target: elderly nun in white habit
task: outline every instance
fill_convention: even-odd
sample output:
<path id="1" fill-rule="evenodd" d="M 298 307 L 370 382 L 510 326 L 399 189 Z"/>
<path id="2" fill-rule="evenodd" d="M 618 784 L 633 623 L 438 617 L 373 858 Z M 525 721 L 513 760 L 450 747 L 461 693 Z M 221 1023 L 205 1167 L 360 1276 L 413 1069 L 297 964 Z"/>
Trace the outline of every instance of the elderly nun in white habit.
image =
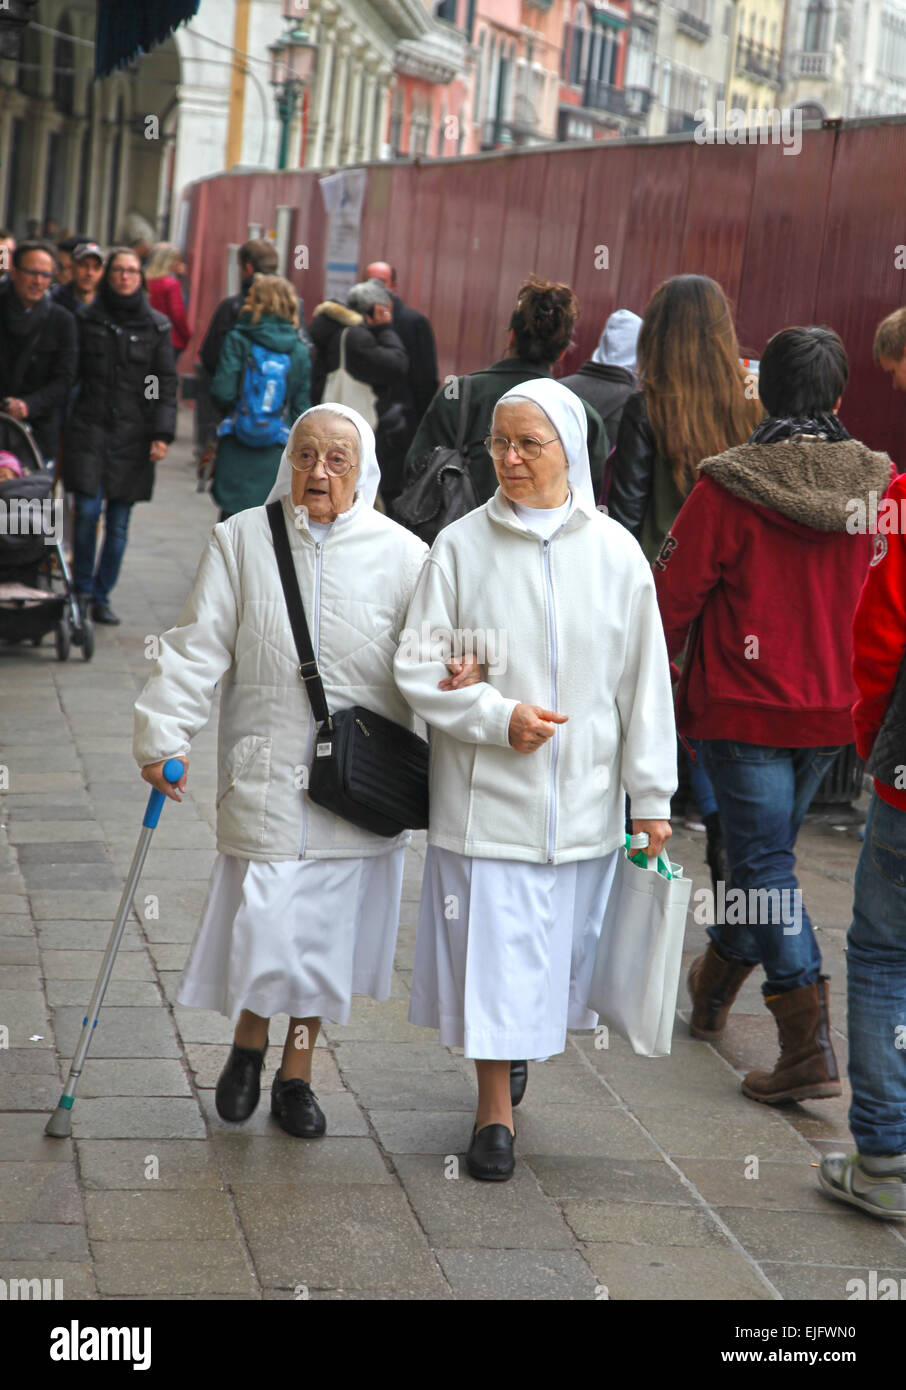
<path id="1" fill-rule="evenodd" d="M 134 753 L 146 781 L 180 801 L 186 775 L 173 790 L 161 775 L 166 759 L 187 757 L 192 739 L 209 718 L 215 685 L 221 681 L 217 805 L 217 854 L 201 923 L 179 988 L 179 1003 L 222 1012 L 237 1023 L 232 1050 L 215 1092 L 219 1116 L 234 1123 L 248 1118 L 258 1103 L 270 1016 L 289 1013 L 290 1027 L 272 1089 L 272 1112 L 288 1134 L 312 1138 L 325 1133 L 325 1120 L 311 1087 L 312 1053 L 321 1019 L 346 1024 L 353 993 L 389 997 L 407 832 L 391 840 L 357 828 L 308 800 L 304 771 L 312 758 L 315 724 L 299 665 L 264 506 L 243 511 L 215 526 L 178 624 L 162 636 L 160 658 L 135 707 Z M 424 542 L 373 509 L 379 478 L 373 431 L 359 413 L 340 405 L 324 403 L 305 412 L 293 425 L 269 501 L 280 498 L 305 611 L 330 710 L 360 703 L 411 729 L 414 716 L 393 681 L 392 662 L 426 552 Z"/>
<path id="2" fill-rule="evenodd" d="M 417 935 L 409 1020 L 438 1028 L 442 1044 L 461 1047 L 476 1064 L 479 1102 L 466 1167 L 478 1179 L 505 1180 L 514 1171 L 513 1107 L 525 1089 L 526 1060 L 563 1052 L 568 1028 L 594 1028 L 598 1017 L 585 1006 L 598 939 L 625 829 L 625 792 L 630 796 L 634 831 L 648 831 L 653 853 L 669 838 L 670 798 L 676 787 L 675 735 L 669 666 L 650 568 L 634 538 L 596 509 L 590 477 L 584 406 L 575 394 L 551 378 L 516 385 L 496 403 L 488 444 L 500 486 L 489 502 L 440 532 L 419 580 L 395 663 L 396 683 L 431 729 L 430 823 Z M 465 645 L 482 664 L 481 682 L 441 693 L 444 645 Z"/>

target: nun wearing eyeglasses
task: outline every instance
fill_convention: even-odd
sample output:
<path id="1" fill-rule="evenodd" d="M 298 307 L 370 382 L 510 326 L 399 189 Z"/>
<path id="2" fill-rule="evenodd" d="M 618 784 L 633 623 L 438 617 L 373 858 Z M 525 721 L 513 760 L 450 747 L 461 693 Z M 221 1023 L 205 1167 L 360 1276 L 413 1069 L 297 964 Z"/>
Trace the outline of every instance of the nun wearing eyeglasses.
<path id="1" fill-rule="evenodd" d="M 308 799 L 306 773 L 313 751 L 315 724 L 290 626 L 267 515 L 264 506 L 243 511 L 215 526 L 178 624 L 162 636 L 160 660 L 135 706 L 134 753 L 145 780 L 178 801 L 187 775 L 172 788 L 161 776 L 165 760 L 179 757 L 188 769 L 189 744 L 209 718 L 215 686 L 221 684 L 217 804 L 217 850 L 203 915 L 180 986 L 179 1003 L 222 1012 L 236 1023 L 233 1047 L 216 1087 L 216 1110 L 225 1121 L 244 1122 L 257 1107 L 271 1016 L 285 1012 L 291 1019 L 271 1095 L 271 1111 L 286 1132 L 305 1139 L 325 1133 L 325 1119 L 311 1086 L 312 1052 L 322 1019 L 346 1024 L 353 994 L 389 997 L 407 832 L 392 840 L 361 830 Z M 373 508 L 380 475 L 372 430 L 360 414 L 330 402 L 306 411 L 293 425 L 269 501 L 279 498 L 311 635 L 331 711 L 360 703 L 411 729 L 415 719 L 393 680 L 393 657 L 427 549 L 421 541 Z M 443 670 L 444 685 L 456 685 L 457 667 Z"/>
<path id="2" fill-rule="evenodd" d="M 634 831 L 648 831 L 653 853 L 670 837 L 669 805 L 677 783 L 674 720 L 669 666 L 650 568 L 634 538 L 595 508 L 588 459 L 585 410 L 577 395 L 552 379 L 534 379 L 513 387 L 497 402 L 487 442 L 500 486 L 489 501 L 438 535 L 417 586 L 394 667 L 399 688 L 430 727 L 432 749 L 428 843 L 419 915 L 409 1018 L 439 1029 L 441 1044 L 461 1047 L 476 1064 L 478 1101 L 466 1168 L 478 1180 L 507 1180 L 515 1169 L 513 1110 L 526 1086 L 527 1062 L 565 1051 L 567 1029 L 591 1029 L 598 1021 L 586 1002 L 603 917 L 625 831 L 625 793 L 630 797 Z M 458 645 L 482 663 L 479 683 L 441 693 L 444 651 Z"/>

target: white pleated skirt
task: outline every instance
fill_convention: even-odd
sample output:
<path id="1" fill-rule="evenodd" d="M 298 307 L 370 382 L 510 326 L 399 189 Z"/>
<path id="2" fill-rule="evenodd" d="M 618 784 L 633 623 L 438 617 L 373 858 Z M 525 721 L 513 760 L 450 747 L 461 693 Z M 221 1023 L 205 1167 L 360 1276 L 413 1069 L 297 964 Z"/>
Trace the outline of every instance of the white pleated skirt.
<path id="1" fill-rule="evenodd" d="M 219 1011 L 235 1022 L 243 1008 L 267 1018 L 281 1012 L 297 1018 L 318 1017 L 341 1025 L 349 1021 L 352 994 L 364 994 L 381 1001 L 389 997 L 398 924 L 405 849 L 401 848 L 369 858 L 259 862 L 219 853 L 213 868 L 202 918 L 183 974 L 177 998 L 180 1004 Z"/>
<path id="2" fill-rule="evenodd" d="M 567 1029 L 595 1028 L 598 1015 L 586 1007 L 599 937 L 619 851 L 598 858 L 553 866 L 496 859 L 472 858 L 430 845 L 427 852 L 419 914 L 409 1017 L 414 1024 L 438 1028 L 442 1045 L 463 1047 L 467 1057 L 492 1060 L 541 1059 L 565 1050 Z"/>

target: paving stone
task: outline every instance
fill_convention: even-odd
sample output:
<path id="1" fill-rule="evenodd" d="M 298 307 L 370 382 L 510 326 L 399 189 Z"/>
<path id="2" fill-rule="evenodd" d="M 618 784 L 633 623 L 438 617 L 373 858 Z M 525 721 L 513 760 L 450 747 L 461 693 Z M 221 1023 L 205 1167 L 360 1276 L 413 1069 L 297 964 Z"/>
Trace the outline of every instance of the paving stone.
<path id="1" fill-rule="evenodd" d="M 79 1139 L 77 1150 L 82 1184 L 86 1190 L 162 1189 L 171 1190 L 221 1187 L 220 1171 L 213 1147 L 208 1140 L 162 1140 L 156 1139 L 122 1140 Z M 147 1176 L 156 1172 L 156 1177 Z"/>
<path id="2" fill-rule="evenodd" d="M 35 928 L 30 915 L 22 915 L 4 914 L 0 919 L 0 940 L 8 940 L 14 938 L 34 938 Z M 2 956 L 0 956 L 0 963 L 2 963 Z"/>
<path id="3" fill-rule="evenodd" d="M 366 1136 L 369 1132 L 367 1122 L 359 1109 L 353 1096 L 344 1091 L 318 1094 L 318 1100 L 326 1119 L 327 1133 L 336 1136 Z M 262 1099 L 256 1111 L 241 1127 L 243 1133 L 257 1135 L 270 1134 L 278 1122 L 270 1115 L 270 1086 L 272 1078 L 268 1078 L 262 1088 Z M 212 1133 L 219 1132 L 236 1133 L 239 1127 L 223 1120 L 217 1115 L 213 1090 L 199 1090 L 199 1096 L 202 1108 Z"/>
<path id="4" fill-rule="evenodd" d="M 545 1192 L 557 1202 L 595 1200 L 688 1205 L 694 1202 L 693 1196 L 677 1174 L 660 1158 L 644 1159 L 621 1157 L 548 1157 L 533 1155 L 524 1161 L 534 1174 Z"/>
<path id="5" fill-rule="evenodd" d="M 394 1185 L 397 1181 L 387 1167 L 374 1140 L 368 1138 L 334 1137 L 330 1134 L 313 1142 L 287 1135 L 274 1124 L 269 1133 L 252 1135 L 238 1132 L 246 1126 L 235 1126 L 237 1134 L 214 1133 L 213 1142 L 219 1163 L 229 1184 L 245 1183 L 266 1186 L 291 1186 L 317 1194 L 323 1183 L 365 1185 L 378 1183 Z"/>
<path id="6" fill-rule="evenodd" d="M 442 1287 L 442 1280 L 422 1234 L 414 1222 L 402 1190 L 384 1183 L 366 1186 L 324 1183 L 311 1192 L 289 1187 L 234 1186 L 234 1197 L 260 1282 L 274 1286 L 293 1286 L 299 1283 L 318 1289 L 362 1285 L 379 1289 L 418 1292 Z"/>
<path id="7" fill-rule="evenodd" d="M 477 1101 L 477 1089 L 460 1075 L 452 1072 L 407 1073 L 397 1068 L 390 1070 L 361 1070 L 357 1068 L 344 1071 L 347 1084 L 366 1109 L 392 1107 L 401 1110 L 436 1110 L 441 1107 L 474 1115 Z"/>
<path id="8" fill-rule="evenodd" d="M 67 1138 L 53 1138 L 44 1134 L 45 1116 L 29 1113 L 0 1113 L 0 1161 L 12 1161 L 27 1164 L 35 1162 L 71 1162 L 73 1157 L 72 1141 Z"/>
<path id="9" fill-rule="evenodd" d="M 86 1193 L 85 1204 L 88 1237 L 92 1242 L 129 1239 L 163 1241 L 234 1239 L 237 1234 L 228 1196 L 225 1192 L 201 1189 L 159 1191 L 153 1183 L 148 1183 L 145 1190 L 103 1192 L 93 1191 Z"/>
<path id="10" fill-rule="evenodd" d="M 113 921 L 62 920 L 42 920 L 37 922 L 37 937 L 42 952 L 49 951 L 84 952 L 102 957 L 113 932 Z M 127 921 L 117 952 L 117 957 L 145 949 L 133 922 Z"/>
<path id="11" fill-rule="evenodd" d="M 82 1202 L 74 1165 L 55 1162 L 25 1162 L 7 1161 L 0 1163 L 0 1222 L 76 1223 L 83 1222 Z"/>
<path id="12" fill-rule="evenodd" d="M 181 1061 L 151 1058 L 134 1059 L 126 1058 L 102 1060 L 90 1054 L 79 1079 L 78 1098 L 114 1096 L 160 1097 L 175 1096 L 189 1097 L 192 1093 Z M 67 1076 L 72 1058 L 61 1058 L 61 1068 Z"/>
<path id="13" fill-rule="evenodd" d="M 762 1270 L 786 1300 L 795 1301 L 817 1300 L 821 1302 L 850 1301 L 859 1293 L 868 1292 L 870 1273 L 868 1269 L 848 1266 L 763 1262 Z M 906 1283 L 902 1269 L 873 1267 L 877 1278 L 874 1288 L 879 1288 L 881 1279 L 893 1279 L 900 1301 L 906 1296 Z M 822 1319 L 823 1323 L 833 1323 L 833 1319 Z M 892 1291 L 888 1285 L 884 1292 Z"/>
<path id="14" fill-rule="evenodd" d="M 55 1075 L 39 1075 L 19 1072 L 14 1074 L 0 1073 L 0 1110 L 9 1112 L 24 1111 L 36 1111 L 48 1113 L 54 1109 L 58 1103 L 61 1086 Z M 52 1056 L 49 1049 L 45 1055 Z"/>
<path id="15" fill-rule="evenodd" d="M 41 960 L 43 976 L 48 979 L 77 980 L 95 980 L 102 965 L 104 953 L 100 951 L 94 952 L 87 950 L 56 950 L 42 948 Z M 155 977 L 154 967 L 144 953 L 128 952 L 118 952 L 111 978 L 115 980 L 120 979 L 153 981 Z"/>
<path id="16" fill-rule="evenodd" d="M 170 1020 L 162 1008 L 105 1006 L 101 1010 L 98 1024 L 91 1042 L 91 1053 L 94 1058 L 129 1057 L 179 1057 L 180 1049 Z M 80 1008 L 64 1005 L 53 1010 L 53 1024 L 59 1056 L 73 1056 L 79 1039 L 88 1003 Z"/>
<path id="17" fill-rule="evenodd" d="M 141 1006 L 146 1007 L 160 1007 L 162 1002 L 160 990 L 150 981 L 121 979 L 110 981 L 104 997 L 104 1008 Z M 54 1009 L 64 1006 L 79 1006 L 84 1010 L 88 1005 L 92 991 L 92 982 L 85 980 L 57 980 L 47 981 L 46 996 L 49 1006 Z"/>
<path id="18" fill-rule="evenodd" d="M 565 1219 L 579 1241 L 606 1242 L 640 1245 L 660 1244 L 697 1247 L 728 1244 L 727 1238 L 710 1215 L 700 1207 L 673 1205 L 660 1205 L 638 1202 L 577 1201 L 566 1203 L 563 1209 Z"/>
<path id="19" fill-rule="evenodd" d="M 173 1010 L 175 1021 L 183 1042 L 217 1044 L 232 1043 L 234 1032 L 234 1024 L 221 1014 L 192 1007 L 177 1006 Z"/>
<path id="20" fill-rule="evenodd" d="M 586 1243 L 581 1250 L 595 1274 L 599 1288 L 605 1288 L 610 1300 L 677 1300 L 764 1301 L 773 1300 L 772 1291 L 748 1262 L 731 1248 L 710 1247 L 691 1250 L 687 1246 Z"/>
<path id="21" fill-rule="evenodd" d="M 237 1239 L 214 1239 L 210 1240 L 116 1240 L 97 1242 L 94 1247 L 96 1280 L 101 1297 L 108 1299 L 137 1294 L 149 1298 L 171 1295 L 252 1294 L 257 1292 Z"/>
<path id="22" fill-rule="evenodd" d="M 668 1102 L 641 1102 L 633 1106 L 634 1112 L 664 1150 L 674 1157 L 742 1158 L 750 1154 L 765 1159 L 785 1159 L 793 1161 L 809 1158 L 807 1146 L 784 1121 L 780 1115 L 749 1101 L 747 1110 L 737 1108 L 729 1096 L 725 1105 L 717 1104 L 711 1108 L 696 1106 L 694 1096 L 683 1106 L 672 1097 Z"/>
<path id="23" fill-rule="evenodd" d="M 29 936 L 0 937 L 0 965 L 38 965 L 37 945 L 29 932 Z"/>
<path id="24" fill-rule="evenodd" d="M 4 990 L 10 992 L 41 992 L 42 975 L 37 966 L 14 966 L 6 965 L 3 969 L 0 981 Z"/>
<path id="25" fill-rule="evenodd" d="M 682 1159 L 678 1165 L 711 1206 L 751 1207 L 760 1210 L 785 1211 L 827 1211 L 827 1201 L 818 1185 L 816 1170 L 808 1159 L 795 1163 L 758 1159 L 757 1168 L 751 1161 L 752 1155 L 748 1159 Z M 757 1176 L 746 1177 L 747 1171 Z"/>
<path id="26" fill-rule="evenodd" d="M 6 916 L 23 915 L 30 915 L 28 898 L 24 896 L 0 892 L 0 924 Z"/>
<path id="27" fill-rule="evenodd" d="M 164 943 L 150 942 L 147 949 L 149 954 L 159 971 L 182 971 L 188 956 L 190 943 Z"/>
<path id="28" fill-rule="evenodd" d="M 572 1249 L 573 1241 L 560 1213 L 545 1197 L 527 1167 L 519 1166 L 512 1179 L 504 1184 L 477 1182 L 468 1175 L 464 1162 L 453 1163 L 439 1155 L 399 1155 L 394 1158 L 394 1165 L 418 1219 L 432 1246 L 452 1248 Z"/>
<path id="29" fill-rule="evenodd" d="M 122 876 L 118 875 L 108 861 L 102 862 L 66 862 L 48 863 L 24 862 L 21 870 L 29 892 L 33 889 L 48 890 L 59 888 L 68 888 L 77 893 L 80 889 L 95 890 L 115 889 L 122 884 Z"/>
<path id="30" fill-rule="evenodd" d="M 6 1077 L 19 1074 L 57 1076 L 57 1067 L 51 1051 L 37 1048 L 32 1045 L 27 1045 L 22 1048 L 13 1048 L 5 1049 L 0 1052 L 0 1076 Z"/>
<path id="31" fill-rule="evenodd" d="M 469 1145 L 473 1126 L 473 1117 L 462 1112 L 434 1111 L 401 1111 L 391 1110 L 371 1110 L 370 1118 L 383 1148 L 390 1154 L 437 1154 L 463 1156 Z M 519 1153 L 517 1136 L 517 1162 Z"/>
<path id="32" fill-rule="evenodd" d="M 185 1052 L 197 1086 L 208 1089 L 214 1088 L 225 1065 L 230 1051 L 229 1044 L 192 1044 L 185 1044 Z M 315 1047 L 313 1059 L 312 1085 L 317 1095 L 328 1092 L 343 1092 L 345 1088 L 334 1060 L 327 1047 Z M 269 1086 L 282 1052 L 280 1045 L 271 1044 L 264 1070 L 264 1087 Z"/>
<path id="33" fill-rule="evenodd" d="M 436 1071 L 460 1072 L 459 1061 L 452 1051 L 433 1042 L 411 1042 L 405 1043 L 376 1040 L 355 1041 L 346 1039 L 332 1043 L 334 1054 L 341 1071 L 349 1069 L 413 1072 Z"/>
<path id="34" fill-rule="evenodd" d="M 38 890 L 30 892 L 31 910 L 36 921 L 103 923 L 114 923 L 122 892 L 122 883 L 117 891 L 42 891 Z"/>
<path id="35" fill-rule="evenodd" d="M 906 1271 L 906 1243 L 881 1220 L 867 1220 L 857 1209 L 829 1202 L 826 1215 L 809 1212 L 785 1212 L 781 1221 L 771 1212 L 729 1207 L 718 1208 L 718 1213 L 739 1241 L 757 1261 L 783 1261 L 786 1255 L 793 1255 L 797 1263 L 865 1265 L 876 1268 L 881 1265 Z"/>
<path id="36" fill-rule="evenodd" d="M 43 1034 L 45 1038 L 49 1036 L 50 1030 L 49 1021 L 41 991 L 14 991 L 4 989 L 0 991 L 0 1026 L 5 1026 L 9 1031 L 10 1046 L 22 1048 L 31 1034 Z"/>
<path id="37" fill-rule="evenodd" d="M 348 1025 L 327 1024 L 324 1029 L 331 1042 L 343 1043 L 349 1040 L 377 1039 L 404 1042 L 408 1041 L 423 1042 L 436 1036 L 436 1031 L 408 1023 L 408 1001 L 403 999 L 391 999 L 381 1003 L 362 997 L 356 997 L 353 1002 L 352 1014 Z"/>
<path id="38" fill-rule="evenodd" d="M 461 1249 L 437 1249 L 435 1253 L 457 1299 L 503 1301 L 522 1300 L 587 1300 L 595 1297 L 595 1281 L 584 1259 L 573 1251 L 547 1250 L 541 1251 Z"/>
<path id="39" fill-rule="evenodd" d="M 60 845 L 66 842 L 76 842 L 83 844 L 87 841 L 101 841 L 103 837 L 100 827 L 92 824 L 83 809 L 78 817 L 49 820 L 39 819 L 19 821 L 18 814 L 10 824 L 9 837 L 10 843 L 19 847 L 21 863 L 21 850 L 34 844 L 47 844 Z"/>
<path id="40" fill-rule="evenodd" d="M 194 1139 L 204 1137 L 205 1128 L 195 1100 L 176 1097 L 77 1098 L 73 1111 L 73 1134 L 76 1139 L 91 1138 L 123 1138 L 144 1137 L 150 1139 Z"/>
<path id="41" fill-rule="evenodd" d="M 50 1279 L 48 1289 L 51 1295 L 51 1301 L 55 1300 L 58 1292 L 64 1301 L 80 1301 L 95 1300 L 97 1296 L 91 1264 L 87 1261 L 79 1262 L 54 1259 L 52 1263 L 32 1259 L 4 1260 L 2 1276 L 8 1285 L 15 1280 L 42 1280 L 41 1290 L 43 1294 L 43 1279 Z"/>
<path id="42" fill-rule="evenodd" d="M 651 1158 L 656 1153 L 650 1141 L 628 1113 L 619 1107 L 601 1105 L 587 1110 L 576 1106 L 547 1106 L 536 1112 L 527 1096 L 516 1114 L 516 1154 L 530 1158 L 535 1155 L 592 1156 Z"/>
<path id="43" fill-rule="evenodd" d="M 67 1224 L 37 1221 L 32 1217 L 26 1222 L 0 1222 L 0 1260 L 5 1269 L 5 1261 L 33 1260 L 52 1261 L 61 1260 L 77 1262 L 87 1261 L 90 1257 L 85 1231 L 81 1224 Z"/>

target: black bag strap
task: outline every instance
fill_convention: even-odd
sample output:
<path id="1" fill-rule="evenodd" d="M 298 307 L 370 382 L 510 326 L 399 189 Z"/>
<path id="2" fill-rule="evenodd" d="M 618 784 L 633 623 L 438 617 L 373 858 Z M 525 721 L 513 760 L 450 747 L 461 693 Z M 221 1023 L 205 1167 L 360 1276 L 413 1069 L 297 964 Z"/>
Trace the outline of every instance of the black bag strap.
<path id="1" fill-rule="evenodd" d="M 462 378 L 462 389 L 455 447 L 458 453 L 462 454 L 465 437 L 468 413 L 468 407 L 471 390 L 471 378 L 468 374 Z"/>
<path id="2" fill-rule="evenodd" d="M 265 507 L 273 538 L 276 557 L 293 636 L 300 662 L 299 673 L 304 682 L 316 721 L 322 723 L 330 720 L 330 714 L 308 627 L 283 514 L 283 504 L 279 499 Z"/>

